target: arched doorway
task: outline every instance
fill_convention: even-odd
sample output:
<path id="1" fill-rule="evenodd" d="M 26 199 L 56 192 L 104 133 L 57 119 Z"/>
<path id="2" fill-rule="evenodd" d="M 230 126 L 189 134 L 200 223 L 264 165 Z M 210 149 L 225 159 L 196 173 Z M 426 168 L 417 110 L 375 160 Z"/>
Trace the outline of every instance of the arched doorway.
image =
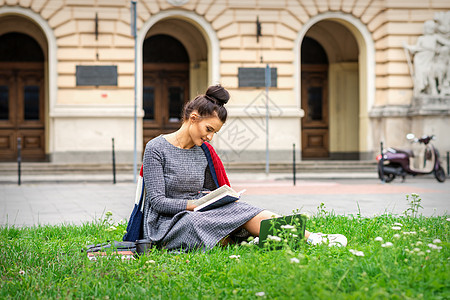
<path id="1" fill-rule="evenodd" d="M 142 73 L 138 75 L 138 88 L 142 94 L 142 106 L 144 111 L 143 126 L 143 147 L 151 139 L 161 134 L 173 131 L 181 125 L 181 111 L 185 102 L 206 90 L 210 82 L 218 81 L 218 41 L 208 23 L 197 15 L 185 11 L 171 10 L 155 15 L 141 28 L 142 32 L 137 39 L 142 42 L 142 47 L 138 49 L 138 58 L 143 62 Z M 142 74 L 142 80 L 139 79 Z"/>
<path id="2" fill-rule="evenodd" d="M 16 160 L 18 152 L 17 139 L 21 138 L 22 157 L 24 161 L 40 161 L 45 160 L 45 88 L 44 71 L 45 53 L 39 43 L 31 36 L 22 32 L 10 31 L 0 35 L 0 161 L 11 161 Z"/>
<path id="3" fill-rule="evenodd" d="M 172 36 L 164 34 L 159 34 L 148 37 L 144 42 L 143 51 L 143 102 L 144 116 L 143 123 L 144 147 L 149 140 L 159 135 L 173 131 L 181 125 L 181 114 L 184 103 L 188 100 L 189 94 L 189 58 L 186 50 L 182 43 Z"/>
<path id="4" fill-rule="evenodd" d="M 322 20 L 312 25 L 307 31 L 302 41 L 301 48 L 301 107 L 305 112 L 305 116 L 302 120 L 302 159 L 359 159 L 361 150 L 360 143 L 360 109 L 359 46 L 354 34 L 342 23 L 332 20 Z"/>

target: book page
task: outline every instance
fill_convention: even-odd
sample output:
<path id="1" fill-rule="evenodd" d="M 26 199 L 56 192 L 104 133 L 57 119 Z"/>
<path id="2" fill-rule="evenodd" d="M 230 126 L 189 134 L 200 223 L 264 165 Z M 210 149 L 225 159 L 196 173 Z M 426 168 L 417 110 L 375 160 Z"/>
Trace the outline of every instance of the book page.
<path id="1" fill-rule="evenodd" d="M 203 208 L 208 206 L 217 201 L 219 202 L 223 202 L 223 204 L 217 205 L 220 206 L 227 203 L 239 200 L 240 196 L 245 192 L 245 189 L 237 193 L 229 187 L 222 189 L 226 191 L 219 192 L 216 196 L 212 198 L 208 197 L 209 200 L 200 204 L 195 204 L 198 206 L 193 210 L 195 211 L 202 210 Z M 222 200 L 222 199 L 228 199 L 224 202 Z M 200 199 L 205 198 L 204 196 Z"/>
<path id="2" fill-rule="evenodd" d="M 227 185 L 224 185 L 214 190 L 202 197 L 196 200 L 194 200 L 194 204 L 198 206 L 211 200 L 212 199 L 216 198 L 217 196 L 222 195 L 228 194 L 234 197 L 239 197 L 239 195 L 237 192 Z"/>

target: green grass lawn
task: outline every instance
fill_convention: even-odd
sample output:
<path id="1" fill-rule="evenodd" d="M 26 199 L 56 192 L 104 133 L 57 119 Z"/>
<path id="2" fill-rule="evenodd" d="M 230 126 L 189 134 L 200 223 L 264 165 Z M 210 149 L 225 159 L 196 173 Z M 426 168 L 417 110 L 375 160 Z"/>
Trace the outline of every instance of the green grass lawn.
<path id="1" fill-rule="evenodd" d="M 88 260 L 85 253 L 79 251 L 88 244 L 121 239 L 126 224 L 111 224 L 109 216 L 100 221 L 80 226 L 42 226 L 26 228 L 0 227 L 0 269 L 1 275 L 0 298 L 77 298 L 218 299 L 257 299 L 261 298 L 294 299 L 374 299 L 450 299 L 449 244 L 450 217 L 393 216 L 389 214 L 368 218 L 357 216 L 337 216 L 326 211 L 320 205 L 318 213 L 307 221 L 307 229 L 318 232 L 343 233 L 349 238 L 348 247 L 309 246 L 301 240 L 296 247 L 289 247 L 283 240 L 275 250 L 261 249 L 257 246 L 241 245 L 218 247 L 208 252 L 172 253 L 155 249 L 150 253 L 135 260 L 129 261 L 102 258 L 96 262 Z"/>

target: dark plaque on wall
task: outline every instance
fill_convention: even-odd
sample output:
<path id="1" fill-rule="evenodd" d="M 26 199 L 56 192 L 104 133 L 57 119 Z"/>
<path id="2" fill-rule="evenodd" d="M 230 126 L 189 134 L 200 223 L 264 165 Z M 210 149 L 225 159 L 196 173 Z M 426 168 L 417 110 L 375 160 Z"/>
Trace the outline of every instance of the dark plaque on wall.
<path id="1" fill-rule="evenodd" d="M 76 66 L 76 86 L 117 86 L 117 81 L 118 75 L 117 70 L 117 66 Z"/>
<path id="2" fill-rule="evenodd" d="M 239 87 L 265 87 L 265 76 L 266 68 L 246 68 L 240 67 L 238 70 Z M 271 68 L 271 82 L 270 87 L 277 87 L 277 68 Z"/>

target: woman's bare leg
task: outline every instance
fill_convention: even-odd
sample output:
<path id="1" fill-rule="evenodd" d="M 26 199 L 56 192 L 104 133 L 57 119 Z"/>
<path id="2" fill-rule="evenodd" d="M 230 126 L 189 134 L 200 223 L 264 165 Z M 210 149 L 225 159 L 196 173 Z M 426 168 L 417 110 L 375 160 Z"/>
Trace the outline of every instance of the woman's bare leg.
<path id="1" fill-rule="evenodd" d="M 270 219 L 275 217 L 279 217 L 280 216 L 276 214 L 267 210 L 264 210 L 244 224 L 243 226 L 251 235 L 255 236 L 259 236 L 260 226 L 261 221 L 265 219 Z"/>
<path id="2" fill-rule="evenodd" d="M 251 219 L 246 223 L 242 226 L 252 235 L 255 236 L 259 236 L 260 228 L 260 224 L 262 220 L 267 219 L 279 217 L 281 216 L 277 214 L 269 211 L 265 210 L 260 213 Z M 310 234 L 311 233 L 305 230 L 305 236 L 306 240 L 309 236 Z"/>

